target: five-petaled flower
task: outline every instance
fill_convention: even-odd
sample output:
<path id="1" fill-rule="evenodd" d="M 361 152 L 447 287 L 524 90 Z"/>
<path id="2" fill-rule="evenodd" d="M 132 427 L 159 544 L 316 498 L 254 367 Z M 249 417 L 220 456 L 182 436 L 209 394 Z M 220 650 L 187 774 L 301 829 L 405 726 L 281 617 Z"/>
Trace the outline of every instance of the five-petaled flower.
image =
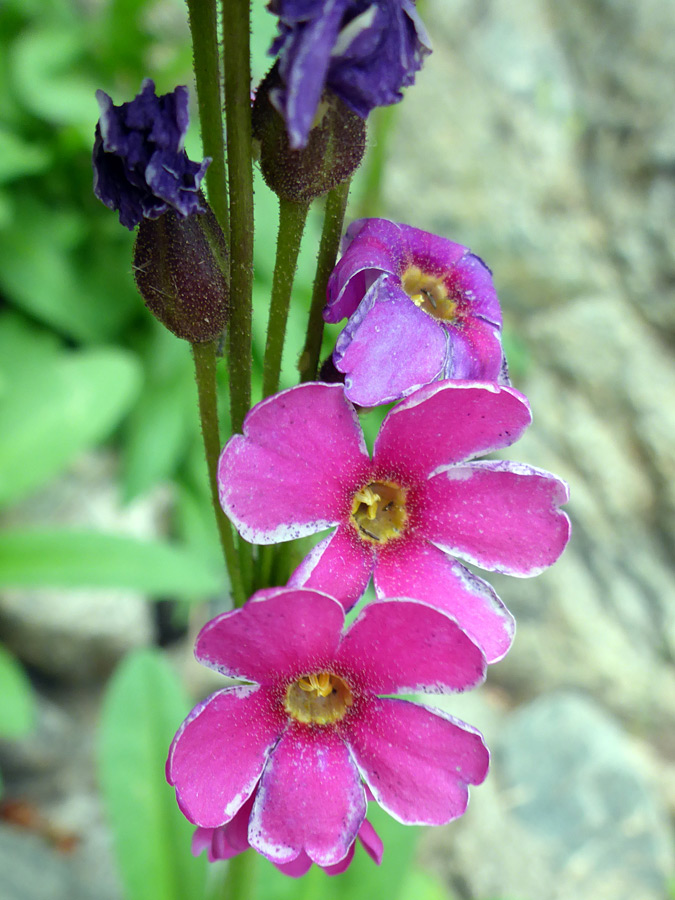
<path id="1" fill-rule="evenodd" d="M 227 687 L 207 699 L 190 713 L 171 744 L 166 773 L 185 817 L 205 829 L 218 828 L 233 819 L 255 792 L 246 833 L 249 844 L 275 863 L 287 864 L 304 854 L 321 867 L 343 862 L 363 825 L 367 806 L 366 786 L 383 809 L 405 824 L 441 825 L 463 814 L 468 801 L 468 785 L 483 782 L 490 758 L 479 732 L 455 719 L 412 702 L 381 695 L 461 692 L 484 681 L 486 661 L 478 648 L 450 617 L 423 603 L 407 600 L 370 603 L 344 635 L 344 611 L 340 603 L 325 594 L 302 588 L 275 588 L 258 592 L 243 608 L 220 615 L 205 626 L 198 637 L 195 651 L 198 661 L 246 684 Z"/>
<path id="2" fill-rule="evenodd" d="M 99 90 L 96 95 L 101 110 L 93 151 L 94 193 L 106 206 L 119 211 L 120 223 L 131 230 L 144 218 L 156 219 L 169 209 L 184 217 L 202 211 L 198 192 L 201 181 L 211 160 L 207 158 L 200 164 L 189 160 L 184 149 L 184 140 L 189 124 L 187 87 L 177 86 L 173 92 L 157 97 L 152 79 L 144 79 L 140 92 L 132 101 L 116 106 L 105 92 Z"/>
<path id="3" fill-rule="evenodd" d="M 353 406 L 345 399 L 342 386 L 310 383 L 289 389 L 258 404 L 246 417 L 243 434 L 231 437 L 218 463 L 221 505 L 245 540 L 267 545 L 316 533 L 335 525 L 337 529 L 313 549 L 288 582 L 313 587 L 339 599 L 348 609 L 362 596 L 373 573 L 376 594 L 382 598 L 404 596 L 422 600 L 450 613 L 481 647 L 490 663 L 506 654 L 513 637 L 513 619 L 490 586 L 454 559 L 457 555 L 485 569 L 523 577 L 537 574 L 557 560 L 569 538 L 569 520 L 557 507 L 568 499 L 567 485 L 553 474 L 512 461 L 466 461 L 516 442 L 532 420 L 527 399 L 513 388 L 491 384 L 445 381 L 426 386 L 387 414 L 376 441 L 371 462 Z"/>
<path id="4" fill-rule="evenodd" d="M 411 84 L 424 59 L 431 51 L 430 40 L 416 11 L 414 0 L 270 0 L 268 7 L 279 19 L 279 34 L 269 53 L 279 55 L 279 71 L 283 84 L 270 98 L 285 120 L 291 146 L 296 149 L 304 147 L 315 117 L 324 86 L 328 87 L 357 114 L 365 118 L 373 108 L 398 102 L 402 97 L 401 88 Z"/>
<path id="5" fill-rule="evenodd" d="M 329 279 L 324 319 L 332 324 L 348 316 L 346 327 L 337 340 L 333 356 L 337 369 L 345 374 L 345 391 L 351 401 L 362 406 L 373 406 L 401 398 L 432 381 L 451 378 L 509 383 L 501 340 L 502 315 L 489 268 L 466 247 L 416 228 L 376 218 L 354 221 L 347 231 L 343 247 L 345 252 Z"/>
<path id="6" fill-rule="evenodd" d="M 254 792 L 230 821 L 226 824 L 217 828 L 197 827 L 192 840 L 192 853 L 197 856 L 206 849 L 210 862 L 231 859 L 250 848 L 248 833 L 250 818 L 256 796 Z M 381 864 L 383 853 L 383 843 L 370 821 L 365 818 L 358 832 L 357 839 L 365 851 L 377 865 Z M 275 866 L 285 875 L 296 878 L 305 875 L 312 866 L 312 861 L 303 849 L 295 859 L 284 863 L 274 862 Z M 344 859 L 337 863 L 322 867 L 329 876 L 341 874 L 348 869 L 354 857 L 356 841 L 353 841 Z M 373 799 L 371 793 L 366 789 L 367 799 Z"/>

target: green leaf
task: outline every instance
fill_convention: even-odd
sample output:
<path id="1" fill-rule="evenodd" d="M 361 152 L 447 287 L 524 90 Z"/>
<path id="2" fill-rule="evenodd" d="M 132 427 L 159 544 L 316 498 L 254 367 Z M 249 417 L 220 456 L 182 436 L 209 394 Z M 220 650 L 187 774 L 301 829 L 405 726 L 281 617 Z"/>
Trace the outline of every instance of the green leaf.
<path id="1" fill-rule="evenodd" d="M 3 128 L 0 128 L 0 183 L 45 170 L 50 163 L 50 155 L 45 149 L 37 144 L 28 143 L 18 136 Z"/>
<path id="2" fill-rule="evenodd" d="M 4 738 L 18 738 L 24 736 L 32 729 L 35 718 L 35 702 L 31 685 L 21 665 L 7 649 L 0 644 L 0 736 Z"/>
<path id="3" fill-rule="evenodd" d="M 130 354 L 117 350 L 102 349 L 79 353 L 67 353 L 45 358 L 43 363 L 21 372 L 1 372 L 12 386 L 0 398 L 0 505 L 14 502 L 36 490 L 72 462 L 78 454 L 107 437 L 131 405 L 139 386 L 140 372 L 137 362 Z"/>
<path id="4" fill-rule="evenodd" d="M 69 530 L 18 530 L 0 532 L 0 587 L 89 587 L 93 588 L 126 587 L 147 593 L 153 596 L 198 600 L 223 591 L 224 577 L 215 566 L 208 565 L 200 555 L 179 545 L 103 533 Z"/>
<path id="5" fill-rule="evenodd" d="M 110 682 L 104 700 L 98 750 L 100 778 L 104 802 L 112 829 L 118 862 L 127 900 L 199 900 L 205 892 L 206 862 L 204 857 L 196 859 L 191 855 L 190 844 L 193 828 L 181 814 L 176 803 L 173 789 L 165 781 L 164 768 L 169 746 L 176 730 L 189 710 L 189 703 L 176 676 L 159 652 L 145 649 L 131 654 L 123 661 Z"/>

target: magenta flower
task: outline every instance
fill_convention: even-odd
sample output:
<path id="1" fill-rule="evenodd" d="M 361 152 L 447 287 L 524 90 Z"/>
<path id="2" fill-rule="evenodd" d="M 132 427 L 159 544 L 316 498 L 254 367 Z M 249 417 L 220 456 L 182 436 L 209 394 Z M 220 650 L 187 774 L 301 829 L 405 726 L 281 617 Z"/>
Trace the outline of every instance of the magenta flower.
<path id="1" fill-rule="evenodd" d="M 233 858 L 250 847 L 248 832 L 250 815 L 257 795 L 253 794 L 227 824 L 217 828 L 197 828 L 192 838 L 192 851 L 195 856 L 207 849 L 209 861 L 226 860 Z M 383 842 L 368 819 L 364 820 L 356 837 L 366 852 L 377 865 L 381 864 L 383 853 Z M 273 863 L 285 875 L 296 878 L 305 875 L 311 867 L 313 860 L 303 850 L 295 859 L 286 863 Z M 356 840 L 354 841 L 344 859 L 332 865 L 322 867 L 329 876 L 341 874 L 349 868 L 354 856 Z"/>
<path id="2" fill-rule="evenodd" d="M 440 382 L 424 388 L 389 412 L 375 443 L 373 459 L 369 457 L 355 412 L 339 385 L 309 383 L 287 390 L 258 404 L 246 417 L 243 434 L 231 437 L 218 463 L 221 505 L 246 541 L 263 544 L 289 540 L 337 526 L 305 559 L 289 582 L 315 588 L 336 597 L 348 609 L 363 595 L 372 573 L 378 597 L 404 596 L 422 600 L 450 613 L 481 647 L 490 663 L 504 656 L 512 641 L 514 621 L 491 587 L 454 559 L 457 555 L 485 569 L 523 577 L 537 574 L 557 560 L 569 538 L 569 520 L 557 507 L 568 499 L 567 484 L 550 473 L 514 462 L 496 461 L 466 462 L 471 458 L 515 443 L 532 420 L 526 398 L 512 388 L 466 382 Z"/>
<path id="3" fill-rule="evenodd" d="M 487 773 L 489 754 L 478 732 L 453 718 L 408 701 L 379 696 L 415 692 L 442 693 L 462 691 L 483 682 L 486 662 L 479 649 L 450 617 L 425 604 L 406 600 L 371 603 L 343 635 L 344 609 L 335 599 L 310 589 L 276 588 L 259 591 L 243 608 L 223 614 L 207 624 L 198 636 L 195 653 L 197 660 L 229 677 L 252 682 L 219 690 L 192 711 L 174 738 L 167 763 L 167 780 L 175 786 L 179 806 L 189 820 L 207 830 L 231 822 L 254 793 L 246 837 L 250 845 L 275 863 L 287 864 L 306 857 L 323 867 L 344 861 L 364 824 L 367 802 L 366 785 L 380 805 L 402 823 L 441 825 L 463 814 L 468 801 L 468 784 L 481 784 Z"/>
<path id="4" fill-rule="evenodd" d="M 329 279 L 324 319 L 332 324 L 348 316 L 347 324 L 337 341 L 333 356 L 337 369 L 345 374 L 345 392 L 353 404 L 371 407 L 407 396 L 416 389 L 437 380 L 451 378 L 509 383 L 501 341 L 502 314 L 490 271 L 481 259 L 460 244 L 412 227 L 382 219 L 364 219 L 352 223 L 345 236 L 345 252 Z"/>

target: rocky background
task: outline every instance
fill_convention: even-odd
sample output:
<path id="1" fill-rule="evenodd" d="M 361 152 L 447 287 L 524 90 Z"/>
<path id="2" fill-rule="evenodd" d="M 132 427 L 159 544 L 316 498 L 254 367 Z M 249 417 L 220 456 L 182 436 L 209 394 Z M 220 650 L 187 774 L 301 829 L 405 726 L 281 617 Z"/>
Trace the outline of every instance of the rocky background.
<path id="1" fill-rule="evenodd" d="M 470 813 L 460 821 L 429 833 L 421 848 L 424 860 L 461 900 L 665 900 L 675 877 L 672 823 L 675 812 L 675 588 L 672 561 L 675 532 L 675 230 L 675 119 L 672 100 L 675 5 L 661 0 L 426 0 L 423 13 L 435 50 L 396 115 L 382 213 L 467 244 L 491 265 L 504 308 L 513 380 L 531 399 L 535 420 L 529 434 L 507 455 L 563 474 L 571 484 L 574 539 L 559 564 L 534 580 L 491 579 L 519 621 L 516 644 L 479 693 L 447 702 L 446 709 L 483 729 L 493 753 L 492 777 L 472 794 Z M 120 893 L 96 789 L 92 748 L 103 680 L 124 651 L 156 639 L 158 623 L 144 597 L 128 592 L 101 593 L 94 608 L 87 592 L 5 592 L 0 600 L 0 631 L 6 644 L 29 665 L 40 697 L 39 729 L 26 741 L 0 746 L 0 762 L 6 785 L 28 805 L 6 810 L 0 828 L 0 866 L 9 900 L 116 900 Z M 114 487 L 116 459 L 98 454 L 81 460 L 75 470 L 4 524 L 51 521 L 150 536 L 161 533 L 168 499 L 163 491 L 122 510 Z"/>
<path id="2" fill-rule="evenodd" d="M 561 473 L 571 483 L 573 539 L 555 568 L 533 580 L 497 579 L 496 587 L 518 619 L 517 639 L 509 657 L 491 669 L 481 711 L 468 698 L 466 719 L 482 726 L 495 753 L 491 782 L 473 793 L 470 816 L 428 839 L 429 858 L 461 898 L 504 896 L 532 900 L 662 898 L 675 869 L 669 820 L 675 811 L 675 586 L 672 563 L 675 538 L 675 116 L 670 89 L 675 58 L 675 5 L 654 0 L 636 4 L 627 0 L 478 0 L 427 0 L 423 14 L 435 48 L 400 114 L 383 213 L 467 244 L 491 265 L 505 312 L 514 384 L 530 397 L 535 419 L 529 434 L 506 455 Z"/>

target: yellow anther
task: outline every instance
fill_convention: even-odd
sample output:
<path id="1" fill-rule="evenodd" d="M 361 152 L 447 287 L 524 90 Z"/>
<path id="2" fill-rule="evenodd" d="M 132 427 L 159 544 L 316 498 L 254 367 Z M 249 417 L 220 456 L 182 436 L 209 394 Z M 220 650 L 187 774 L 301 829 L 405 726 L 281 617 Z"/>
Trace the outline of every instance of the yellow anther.
<path id="1" fill-rule="evenodd" d="M 343 679 L 338 676 L 325 672 L 320 672 L 301 677 L 287 688 L 284 706 L 289 715 L 301 722 L 309 724 L 325 725 L 338 721 L 344 717 L 347 709 L 353 705 L 354 700 L 350 689 Z"/>
<path id="2" fill-rule="evenodd" d="M 381 501 L 381 496 L 367 486 L 356 492 L 354 496 L 354 501 L 358 504 L 363 504 L 366 508 L 365 512 L 368 519 L 371 520 L 375 519 L 378 509 L 377 504 Z"/>

